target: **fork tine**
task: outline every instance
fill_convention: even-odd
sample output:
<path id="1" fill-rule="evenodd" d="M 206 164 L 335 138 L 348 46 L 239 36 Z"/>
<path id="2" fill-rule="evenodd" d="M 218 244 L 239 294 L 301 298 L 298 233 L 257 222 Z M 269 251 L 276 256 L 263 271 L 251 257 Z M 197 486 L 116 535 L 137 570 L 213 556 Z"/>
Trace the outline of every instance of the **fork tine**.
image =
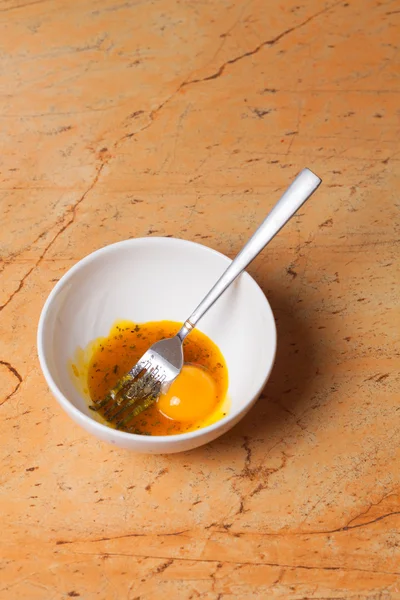
<path id="1" fill-rule="evenodd" d="M 148 394 L 139 399 L 139 400 L 135 407 L 135 402 L 125 408 L 128 408 L 133 405 L 133 409 L 122 419 L 116 423 L 117 428 L 125 426 L 135 417 L 145 410 L 155 402 L 157 401 L 161 391 L 161 385 L 160 381 L 156 381 L 151 389 Z"/>
<path id="2" fill-rule="evenodd" d="M 131 370 L 129 371 L 127 375 L 128 375 L 132 378 L 136 378 L 145 367 L 145 359 L 147 352 L 146 354 L 141 357 L 141 358 Z"/>
<path id="3" fill-rule="evenodd" d="M 90 406 L 91 409 L 97 411 L 105 408 L 102 414 L 107 421 L 115 423 L 117 428 L 125 427 L 132 419 L 150 406 L 157 400 L 161 393 L 162 385 L 166 379 L 166 374 L 163 366 L 159 363 L 154 355 L 148 351 L 143 355 L 132 369 L 117 382 L 104 399 Z"/>
<path id="4" fill-rule="evenodd" d="M 129 391 L 134 385 L 137 380 L 137 377 L 133 380 L 124 381 L 124 385 L 119 387 L 118 392 L 116 392 L 114 396 L 109 396 L 109 403 L 108 407 L 104 410 L 103 416 L 107 419 L 114 419 L 114 416 L 126 407 L 126 403 L 124 406 L 124 401 L 130 396 L 127 396 Z M 123 407 L 113 415 L 112 416 L 113 411 L 119 407 Z"/>
<path id="5" fill-rule="evenodd" d="M 143 356 L 130 371 L 120 379 L 118 381 L 114 387 L 109 391 L 105 398 L 101 400 L 90 405 L 89 408 L 94 411 L 98 411 L 108 404 L 111 400 L 115 400 L 116 397 L 123 387 L 134 380 L 140 373 L 143 369 Z M 107 412 L 108 414 L 109 409 L 106 409 L 105 417 Z"/>
<path id="6" fill-rule="evenodd" d="M 156 400 L 152 395 L 146 398 L 137 406 L 130 412 L 128 416 L 116 423 L 116 426 L 118 429 L 125 426 L 135 417 L 152 405 Z"/>
<path id="7" fill-rule="evenodd" d="M 136 396 L 132 397 L 134 398 L 128 398 L 125 404 L 121 405 L 122 403 L 118 404 L 117 406 L 119 409 L 113 415 L 109 417 L 112 422 L 128 408 L 136 403 L 140 400 L 143 399 Z M 115 410 L 117 404 L 113 404 L 109 410 L 108 408 L 108 415 L 111 411 L 112 412 L 113 407 Z M 125 401 L 126 400 L 127 396 L 124 396 Z M 106 414 L 103 416 L 107 416 Z"/>
<path id="8" fill-rule="evenodd" d="M 92 405 L 89 405 L 89 409 L 96 412 L 98 411 L 106 405 L 111 399 L 111 398 L 108 393 L 107 396 L 103 399 L 99 401 L 94 402 Z"/>
<path id="9" fill-rule="evenodd" d="M 114 400 L 116 397 L 123 388 L 124 387 L 138 377 L 144 369 L 144 362 L 141 358 L 138 363 L 124 376 L 120 379 L 114 387 L 109 393 Z"/>
<path id="10" fill-rule="evenodd" d="M 134 405 L 131 411 L 130 411 L 118 421 L 116 422 L 116 426 L 118 429 L 125 426 L 128 423 L 135 417 L 145 410 L 155 402 L 158 396 L 151 393 L 144 397 L 140 399 L 139 403 L 135 407 Z"/>
<path id="11" fill-rule="evenodd" d="M 99 411 L 113 400 L 114 400 L 114 392 L 116 396 L 116 387 L 111 390 L 108 393 L 102 400 L 94 402 L 93 404 L 89 406 L 90 409 L 94 411 Z M 118 391 L 122 388 L 122 385 L 119 385 L 121 383 L 121 379 L 118 383 Z M 105 414 L 108 412 L 109 408 L 105 410 Z"/>
<path id="12" fill-rule="evenodd" d="M 115 421 L 124 411 L 133 406 L 133 410 L 121 421 L 117 422 L 117 427 L 133 418 L 147 408 L 154 402 L 155 402 L 160 394 L 161 388 L 161 383 L 159 379 L 153 376 L 153 372 L 147 372 L 137 381 L 141 381 L 145 380 L 144 385 L 145 386 L 141 396 L 136 394 L 132 395 L 129 395 L 129 389 L 124 398 L 128 398 L 127 402 L 114 414 L 112 415 L 111 420 Z M 134 387 L 135 383 L 131 385 Z"/>

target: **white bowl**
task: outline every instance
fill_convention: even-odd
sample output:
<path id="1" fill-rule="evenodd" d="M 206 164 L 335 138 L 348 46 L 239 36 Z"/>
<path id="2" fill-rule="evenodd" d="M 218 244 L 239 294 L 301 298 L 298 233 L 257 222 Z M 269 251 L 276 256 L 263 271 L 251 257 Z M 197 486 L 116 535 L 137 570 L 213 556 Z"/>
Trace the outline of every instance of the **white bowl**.
<path id="1" fill-rule="evenodd" d="M 37 339 L 39 360 L 46 380 L 55 398 L 72 419 L 96 437 L 121 447 L 144 453 L 168 453 L 189 450 L 211 441 L 232 428 L 248 411 L 256 401 L 266 383 L 273 365 L 276 348 L 276 331 L 274 319 L 270 306 L 262 291 L 249 274 L 243 273 L 199 322 L 199 328 L 215 342 L 222 352 L 228 366 L 230 411 L 225 418 L 207 427 L 187 433 L 168 436 L 142 436 L 112 429 L 96 421 L 73 383 L 67 366 L 79 346 L 85 348 L 88 343 L 97 337 L 107 335 L 115 320 L 124 319 L 140 322 L 166 319 L 183 322 L 189 315 L 231 262 L 229 258 L 205 246 L 180 239 L 152 237 L 126 240 L 103 248 L 82 259 L 64 275 L 51 292 L 43 308 L 39 322 Z"/>

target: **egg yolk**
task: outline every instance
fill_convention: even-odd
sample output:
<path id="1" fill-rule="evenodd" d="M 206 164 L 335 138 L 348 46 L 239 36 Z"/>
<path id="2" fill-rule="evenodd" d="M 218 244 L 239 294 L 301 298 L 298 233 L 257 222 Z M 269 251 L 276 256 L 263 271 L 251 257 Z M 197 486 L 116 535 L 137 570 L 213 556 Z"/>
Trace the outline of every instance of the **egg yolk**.
<path id="1" fill-rule="evenodd" d="M 176 421 L 185 422 L 196 421 L 210 415 L 216 404 L 216 386 L 211 376 L 207 373 L 205 369 L 192 365 L 184 365 L 180 374 L 165 394 L 161 395 L 158 401 L 158 410 L 165 416 Z"/>

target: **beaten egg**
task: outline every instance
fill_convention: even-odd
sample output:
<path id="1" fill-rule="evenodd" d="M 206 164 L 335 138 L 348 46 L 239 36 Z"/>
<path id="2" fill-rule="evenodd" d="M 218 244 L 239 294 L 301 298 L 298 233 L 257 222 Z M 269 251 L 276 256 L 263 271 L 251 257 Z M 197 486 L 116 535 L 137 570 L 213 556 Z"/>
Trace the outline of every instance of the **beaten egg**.
<path id="1" fill-rule="evenodd" d="M 219 349 L 211 339 L 196 328 L 184 341 L 184 357 L 185 363 L 181 372 L 165 394 L 161 395 L 158 400 L 145 411 L 136 416 L 127 424 L 126 431 L 146 435 L 168 435 L 188 432 L 215 422 L 227 414 L 228 410 L 227 390 L 228 386 L 228 375 L 225 361 Z M 180 323 L 169 321 L 150 322 L 139 324 L 128 321 L 118 321 L 112 328 L 108 336 L 92 341 L 85 350 L 78 351 L 71 366 L 75 381 L 92 403 L 103 399 L 121 377 L 126 374 L 151 345 L 157 341 L 175 335 L 181 327 Z M 101 415 L 101 411 L 95 414 L 107 425 L 112 426 Z"/>

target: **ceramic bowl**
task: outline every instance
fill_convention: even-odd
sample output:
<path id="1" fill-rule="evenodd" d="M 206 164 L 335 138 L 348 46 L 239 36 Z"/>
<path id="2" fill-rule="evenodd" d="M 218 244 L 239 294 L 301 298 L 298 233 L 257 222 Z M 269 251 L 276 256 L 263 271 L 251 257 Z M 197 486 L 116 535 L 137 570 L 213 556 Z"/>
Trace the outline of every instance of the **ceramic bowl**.
<path id="1" fill-rule="evenodd" d="M 40 364 L 48 385 L 55 398 L 72 419 L 90 433 L 100 439 L 124 448 L 146 453 L 169 453 L 189 450 L 214 440 L 234 426 L 253 406 L 265 385 L 273 365 L 276 348 L 276 331 L 274 318 L 269 303 L 258 285 L 249 274 L 243 273 L 199 322 L 198 327 L 216 343 L 222 352 L 228 366 L 230 411 L 225 418 L 207 427 L 187 433 L 168 436 L 142 436 L 112 429 L 94 419 L 85 399 L 78 392 L 67 367 L 78 347 L 85 348 L 89 342 L 100 336 L 106 336 L 116 320 L 125 319 L 140 322 L 159 320 L 184 321 L 231 262 L 229 258 L 203 245 L 179 239 L 151 237 L 127 240 L 107 246 L 87 256 L 70 269 L 55 286 L 44 305 L 39 322 L 37 339 Z"/>

